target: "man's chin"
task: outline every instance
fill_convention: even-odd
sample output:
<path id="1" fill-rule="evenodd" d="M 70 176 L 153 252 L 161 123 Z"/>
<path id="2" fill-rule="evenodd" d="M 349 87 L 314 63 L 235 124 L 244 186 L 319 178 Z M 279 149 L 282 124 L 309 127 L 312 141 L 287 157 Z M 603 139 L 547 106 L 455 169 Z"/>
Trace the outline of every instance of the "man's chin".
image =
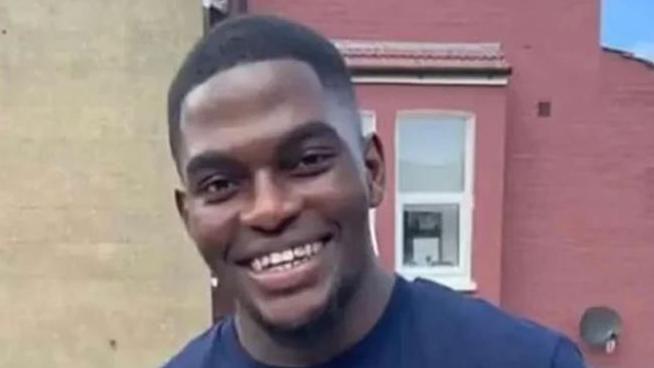
<path id="1" fill-rule="evenodd" d="M 290 335 L 307 332 L 314 329 L 314 327 L 324 325 L 325 320 L 329 319 L 330 312 L 329 301 L 327 299 L 322 303 L 318 303 L 311 305 L 284 305 L 281 303 L 275 306 L 267 305 L 259 314 L 259 321 L 263 327 L 272 333 Z"/>
<path id="2" fill-rule="evenodd" d="M 303 336 L 326 330 L 337 321 L 352 293 L 354 283 L 350 284 L 338 282 L 327 282 L 328 278 L 322 281 L 326 281 L 312 287 L 289 294 L 273 297 L 249 298 L 249 303 L 243 303 L 243 312 L 247 312 L 252 320 L 271 333 L 281 335 L 286 335 L 290 338 Z"/>

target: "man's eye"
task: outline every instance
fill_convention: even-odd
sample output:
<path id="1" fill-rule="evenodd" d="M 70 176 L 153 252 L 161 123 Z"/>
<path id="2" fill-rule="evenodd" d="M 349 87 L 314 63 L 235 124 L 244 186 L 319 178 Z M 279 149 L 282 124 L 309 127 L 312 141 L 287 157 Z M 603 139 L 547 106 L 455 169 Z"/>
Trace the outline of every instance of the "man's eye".
<path id="1" fill-rule="evenodd" d="M 238 188 L 238 184 L 231 180 L 223 178 L 211 178 L 202 183 L 199 188 L 199 194 L 205 198 L 209 202 L 217 202 L 225 200 L 232 196 Z"/>
<path id="2" fill-rule="evenodd" d="M 320 173 L 329 168 L 333 159 L 335 155 L 331 152 L 310 152 L 303 155 L 292 170 L 299 175 L 311 175 Z"/>
<path id="3" fill-rule="evenodd" d="M 316 154 L 311 154 L 305 155 L 302 159 L 299 164 L 299 166 L 308 166 L 317 165 L 329 159 L 330 156 L 326 154 L 314 153 Z"/>

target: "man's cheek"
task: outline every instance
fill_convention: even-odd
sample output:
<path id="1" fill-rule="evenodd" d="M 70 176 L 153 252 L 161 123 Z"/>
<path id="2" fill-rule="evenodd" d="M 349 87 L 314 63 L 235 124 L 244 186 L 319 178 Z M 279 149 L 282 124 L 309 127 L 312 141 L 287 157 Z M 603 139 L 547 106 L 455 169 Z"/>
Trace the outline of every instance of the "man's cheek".
<path id="1" fill-rule="evenodd" d="M 205 260 L 213 266 L 217 262 L 223 263 L 224 259 L 224 255 L 228 240 L 226 236 L 228 233 L 225 228 L 225 222 L 220 220 L 220 216 L 213 216 L 205 211 L 201 211 L 190 217 L 190 234 L 200 251 Z"/>
<path id="2" fill-rule="evenodd" d="M 362 216 L 362 209 L 367 209 L 367 197 L 364 187 L 355 181 L 343 181 L 340 186 L 331 187 L 329 191 L 323 192 L 323 198 L 324 203 L 330 210 L 332 212 L 338 215 L 338 218 L 347 218 L 351 221 Z"/>
<path id="3" fill-rule="evenodd" d="M 334 206 L 353 206 L 358 205 L 360 200 L 366 196 L 364 184 L 356 174 L 356 172 L 342 165 L 303 188 L 303 193 L 306 198 L 314 199 L 317 201 L 322 201 Z"/>

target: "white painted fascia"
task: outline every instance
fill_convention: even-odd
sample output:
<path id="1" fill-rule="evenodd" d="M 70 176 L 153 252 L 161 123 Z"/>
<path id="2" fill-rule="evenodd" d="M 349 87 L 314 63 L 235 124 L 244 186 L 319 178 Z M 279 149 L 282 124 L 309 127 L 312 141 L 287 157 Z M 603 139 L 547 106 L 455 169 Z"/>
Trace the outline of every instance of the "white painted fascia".
<path id="1" fill-rule="evenodd" d="M 486 77 L 474 76 L 422 76 L 418 75 L 414 76 L 398 76 L 390 74 L 389 75 L 369 76 L 358 76 L 354 75 L 352 79 L 355 84 L 387 84 L 410 85 L 447 85 L 454 86 L 458 85 L 465 86 L 507 86 L 509 81 L 508 76 L 490 76 Z"/>

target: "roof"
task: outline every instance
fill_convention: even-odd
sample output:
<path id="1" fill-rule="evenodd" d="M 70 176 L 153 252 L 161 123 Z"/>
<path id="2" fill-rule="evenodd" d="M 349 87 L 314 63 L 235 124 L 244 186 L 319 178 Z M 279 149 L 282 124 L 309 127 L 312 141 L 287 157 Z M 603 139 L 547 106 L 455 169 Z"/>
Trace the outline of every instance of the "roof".
<path id="1" fill-rule="evenodd" d="M 601 48 L 606 52 L 618 55 L 628 60 L 635 61 L 641 63 L 650 68 L 654 69 L 654 61 L 650 61 L 650 60 L 639 57 L 632 53 L 627 51 L 622 50 L 604 46 Z"/>
<path id="2" fill-rule="evenodd" d="M 511 69 L 509 64 L 506 60 L 499 43 L 433 43 L 399 42 L 348 40 L 334 40 L 335 44 L 344 57 L 347 65 L 355 71 L 395 71 L 406 72 L 413 71 L 450 72 L 454 71 L 471 72 L 491 72 L 503 74 L 508 74 Z"/>

